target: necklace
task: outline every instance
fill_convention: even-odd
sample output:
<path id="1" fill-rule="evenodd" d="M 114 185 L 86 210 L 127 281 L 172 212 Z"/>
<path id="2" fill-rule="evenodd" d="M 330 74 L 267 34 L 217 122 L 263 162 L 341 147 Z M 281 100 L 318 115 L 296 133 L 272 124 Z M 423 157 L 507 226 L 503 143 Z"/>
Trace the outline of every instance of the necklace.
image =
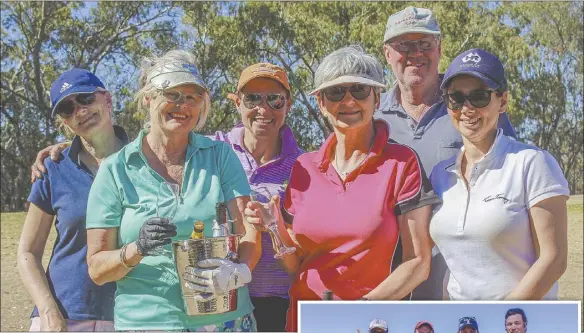
<path id="1" fill-rule="evenodd" d="M 369 149 L 368 153 L 365 156 L 359 163 L 359 164 L 350 170 L 346 172 L 341 171 L 338 165 L 338 160 L 335 153 L 334 166 L 335 170 L 340 174 L 342 178 L 346 178 L 350 173 L 360 167 L 366 159 L 367 157 L 371 152 L 373 146 L 374 140 L 373 141 L 370 146 Z"/>
<path id="2" fill-rule="evenodd" d="M 337 172 L 344 178 L 346 178 L 348 175 L 349 174 L 360 166 L 365 160 L 368 154 L 361 160 L 361 161 L 358 165 L 349 171 L 345 172 L 341 171 L 339 167 L 337 162 L 337 158 L 335 156 L 334 165 L 334 166 Z"/>

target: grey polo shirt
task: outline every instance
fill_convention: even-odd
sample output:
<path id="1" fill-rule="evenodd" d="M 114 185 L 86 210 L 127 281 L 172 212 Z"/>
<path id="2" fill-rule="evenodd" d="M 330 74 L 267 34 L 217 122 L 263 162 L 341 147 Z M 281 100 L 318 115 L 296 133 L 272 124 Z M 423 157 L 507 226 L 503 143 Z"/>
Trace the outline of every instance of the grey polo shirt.
<path id="1" fill-rule="evenodd" d="M 442 100 L 432 106 L 423 116 L 419 123 L 409 116 L 397 99 L 397 83 L 388 92 L 381 94 L 380 108 L 373 116 L 377 119 L 384 119 L 390 126 L 390 138 L 402 144 L 410 146 L 417 152 L 428 177 L 436 164 L 455 155 L 462 146 L 461 134 L 455 129 L 448 114 L 446 105 Z M 499 116 L 498 127 L 502 129 L 505 135 L 516 138 L 515 132 L 505 112 Z"/>

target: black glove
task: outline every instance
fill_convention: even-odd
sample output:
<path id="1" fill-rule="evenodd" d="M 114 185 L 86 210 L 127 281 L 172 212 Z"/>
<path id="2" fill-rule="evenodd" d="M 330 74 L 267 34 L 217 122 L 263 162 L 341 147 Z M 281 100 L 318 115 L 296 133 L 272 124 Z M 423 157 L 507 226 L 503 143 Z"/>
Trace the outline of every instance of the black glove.
<path id="1" fill-rule="evenodd" d="M 154 217 L 147 220 L 140 229 L 138 237 L 136 241 L 136 245 L 138 253 L 143 256 L 147 256 L 156 255 L 155 249 L 159 247 L 171 243 L 171 237 L 177 236 L 176 225 L 172 224 L 167 218 Z"/>

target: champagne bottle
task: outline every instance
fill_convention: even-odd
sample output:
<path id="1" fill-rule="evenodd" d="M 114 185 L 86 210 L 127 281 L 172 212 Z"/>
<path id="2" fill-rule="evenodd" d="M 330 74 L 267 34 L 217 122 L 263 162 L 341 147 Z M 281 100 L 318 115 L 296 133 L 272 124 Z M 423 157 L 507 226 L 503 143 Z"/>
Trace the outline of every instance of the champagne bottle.
<path id="1" fill-rule="evenodd" d="M 333 300 L 333 292 L 330 290 L 325 290 L 323 293 L 323 300 Z"/>
<path id="2" fill-rule="evenodd" d="M 191 239 L 203 239 L 204 237 L 204 222 L 200 221 L 195 221 L 194 224 L 193 230 L 191 234 Z"/>
<path id="3" fill-rule="evenodd" d="M 213 223 L 213 237 L 222 237 L 230 235 L 230 230 L 229 225 L 227 219 L 227 206 L 225 202 L 220 202 L 216 204 L 216 218 Z"/>

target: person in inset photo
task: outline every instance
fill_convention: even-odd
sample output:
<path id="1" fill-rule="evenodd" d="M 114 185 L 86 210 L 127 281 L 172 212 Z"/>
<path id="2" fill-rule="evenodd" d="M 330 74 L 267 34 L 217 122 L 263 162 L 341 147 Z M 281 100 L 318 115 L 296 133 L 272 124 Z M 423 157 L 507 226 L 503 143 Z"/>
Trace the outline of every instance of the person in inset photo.
<path id="1" fill-rule="evenodd" d="M 475 318 L 476 317 L 472 317 L 464 316 L 466 317 L 461 317 L 459 320 L 458 333 L 479 333 L 478 323 L 477 322 Z"/>
<path id="2" fill-rule="evenodd" d="M 369 326 L 369 333 L 388 333 L 388 325 L 386 321 L 381 319 L 376 319 L 372 321 L 371 322 Z"/>
<path id="3" fill-rule="evenodd" d="M 434 329 L 432 324 L 430 322 L 426 321 L 421 321 L 417 323 L 414 330 L 414 333 L 434 333 Z"/>
<path id="4" fill-rule="evenodd" d="M 527 325 L 528 321 L 525 312 L 520 308 L 511 308 L 506 312 L 505 319 L 505 327 L 506 333 L 523 333 L 527 332 Z"/>

